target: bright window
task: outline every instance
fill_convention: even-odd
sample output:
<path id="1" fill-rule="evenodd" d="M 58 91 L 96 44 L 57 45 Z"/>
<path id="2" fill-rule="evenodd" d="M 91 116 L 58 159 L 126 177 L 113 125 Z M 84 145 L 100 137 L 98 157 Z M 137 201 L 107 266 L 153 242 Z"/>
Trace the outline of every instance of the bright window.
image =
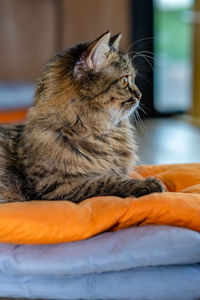
<path id="1" fill-rule="evenodd" d="M 155 55 L 154 70 L 154 101 L 156 108 L 160 113 L 182 111 L 187 111 L 191 105 L 192 96 L 191 92 L 192 64 L 192 27 L 190 18 L 194 0 L 154 0 L 154 51 Z"/>

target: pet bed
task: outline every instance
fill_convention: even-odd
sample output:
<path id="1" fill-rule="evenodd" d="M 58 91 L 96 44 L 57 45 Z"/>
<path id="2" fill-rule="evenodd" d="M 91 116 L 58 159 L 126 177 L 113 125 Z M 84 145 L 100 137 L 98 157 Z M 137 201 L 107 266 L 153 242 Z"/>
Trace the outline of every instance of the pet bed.
<path id="1" fill-rule="evenodd" d="M 0 209 L 0 261 L 0 297 L 17 297 L 55 299 L 155 299 L 163 300 L 173 299 L 191 300 L 200 298 L 200 173 L 200 164 L 191 164 L 187 165 L 140 166 L 130 175 L 138 178 L 150 176 L 156 176 L 164 182 L 167 192 L 160 194 L 153 194 L 144 196 L 137 199 L 129 198 L 123 199 L 116 197 L 99 197 L 88 199 L 79 204 L 62 201 L 34 201 L 22 203 L 1 204 Z"/>

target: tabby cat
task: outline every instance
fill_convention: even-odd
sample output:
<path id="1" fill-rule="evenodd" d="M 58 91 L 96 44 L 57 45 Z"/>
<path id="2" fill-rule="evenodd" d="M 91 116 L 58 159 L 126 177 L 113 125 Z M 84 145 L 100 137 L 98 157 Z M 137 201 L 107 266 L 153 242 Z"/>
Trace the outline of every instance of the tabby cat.
<path id="1" fill-rule="evenodd" d="M 153 192 L 160 192 L 164 190 L 162 183 L 154 178 L 148 178 L 144 180 L 132 179 L 127 175 L 137 160 L 134 131 L 129 122 L 129 116 L 137 108 L 141 95 L 135 83 L 136 71 L 129 56 L 119 51 L 120 34 L 110 37 L 111 33 L 107 32 L 93 41 L 80 44 L 56 54 L 44 67 L 38 80 L 33 107 L 29 111 L 25 123 L 21 125 L 4 125 L 0 127 L 0 202 L 25 201 L 34 199 L 41 200 L 66 200 L 78 202 L 93 196 L 112 195 L 123 197 L 132 196 L 138 197 Z"/>

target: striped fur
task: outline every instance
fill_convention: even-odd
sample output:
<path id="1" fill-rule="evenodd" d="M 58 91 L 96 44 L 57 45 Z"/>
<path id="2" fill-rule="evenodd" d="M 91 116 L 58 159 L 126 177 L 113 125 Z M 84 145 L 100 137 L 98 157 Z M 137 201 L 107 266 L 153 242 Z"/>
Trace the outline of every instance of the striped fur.
<path id="1" fill-rule="evenodd" d="M 158 180 L 151 178 L 144 180 L 129 179 L 128 173 L 137 160 L 134 128 L 130 125 L 128 117 L 137 106 L 140 93 L 135 84 L 135 70 L 129 57 L 118 50 L 114 42 L 116 37 L 109 42 L 109 33 L 106 33 L 94 41 L 81 44 L 57 54 L 46 64 L 38 80 L 34 103 L 30 109 L 24 125 L 4 126 L 0 128 L 0 202 L 19 201 L 25 201 L 34 199 L 55 200 L 67 200 L 75 202 L 79 202 L 89 197 L 103 195 L 114 195 L 123 197 L 130 196 L 140 196 L 147 193 L 163 191 L 163 186 Z M 123 77 L 128 77 L 128 86 L 123 86 Z"/>

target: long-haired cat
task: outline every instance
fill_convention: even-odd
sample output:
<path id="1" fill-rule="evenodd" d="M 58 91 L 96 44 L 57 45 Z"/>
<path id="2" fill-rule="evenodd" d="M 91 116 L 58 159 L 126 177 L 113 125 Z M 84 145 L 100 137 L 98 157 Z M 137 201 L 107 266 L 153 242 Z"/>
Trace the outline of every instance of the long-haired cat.
<path id="1" fill-rule="evenodd" d="M 136 197 L 153 192 L 160 192 L 164 190 L 161 182 L 154 178 L 148 178 L 144 180 L 132 179 L 127 175 L 137 160 L 134 131 L 129 122 L 129 116 L 137 108 L 141 95 L 135 83 L 136 72 L 130 58 L 125 54 L 118 50 L 121 34 L 111 37 L 108 32 L 93 41 L 80 44 L 57 54 L 46 64 L 38 80 L 33 107 L 29 111 L 25 123 L 21 125 L 4 125 L 0 127 L 0 202 L 24 201 L 33 199 L 56 200 L 67 200 L 75 202 L 79 202 L 89 197 L 107 195 L 114 195 L 122 197 L 132 196 Z"/>

